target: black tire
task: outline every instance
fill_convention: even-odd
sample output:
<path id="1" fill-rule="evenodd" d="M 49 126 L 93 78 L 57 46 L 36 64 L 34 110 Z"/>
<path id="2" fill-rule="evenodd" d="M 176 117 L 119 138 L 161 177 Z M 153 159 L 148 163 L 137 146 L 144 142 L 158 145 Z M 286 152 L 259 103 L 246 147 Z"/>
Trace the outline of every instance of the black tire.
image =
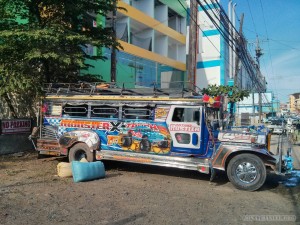
<path id="1" fill-rule="evenodd" d="M 140 151 L 145 152 L 149 152 L 151 149 L 151 142 L 149 140 L 145 139 L 143 139 L 140 143 Z"/>
<path id="2" fill-rule="evenodd" d="M 158 147 L 163 148 L 168 148 L 168 141 L 164 140 L 163 140 L 158 143 Z"/>
<path id="3" fill-rule="evenodd" d="M 122 139 L 122 146 L 125 147 L 130 147 L 132 144 L 132 137 L 128 136 L 124 136 Z"/>
<path id="4" fill-rule="evenodd" d="M 229 163 L 227 167 L 227 174 L 228 178 L 233 185 L 238 189 L 250 191 L 254 191 L 260 188 L 264 183 L 266 179 L 266 168 L 263 161 L 257 156 L 253 154 L 241 154 L 232 158 Z"/>
<path id="5" fill-rule="evenodd" d="M 95 161 L 94 153 L 90 151 L 89 147 L 84 143 L 77 143 L 70 149 L 69 154 L 69 160 L 70 162 L 75 161 L 79 161 L 83 158 L 86 158 L 87 160 L 87 161 L 91 162 Z"/>

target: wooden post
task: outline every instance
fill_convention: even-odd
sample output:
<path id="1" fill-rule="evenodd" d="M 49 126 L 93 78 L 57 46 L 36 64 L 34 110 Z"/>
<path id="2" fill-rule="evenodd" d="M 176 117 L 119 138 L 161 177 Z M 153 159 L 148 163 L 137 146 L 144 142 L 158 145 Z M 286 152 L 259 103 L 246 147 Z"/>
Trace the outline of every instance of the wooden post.
<path id="1" fill-rule="evenodd" d="M 188 87 L 194 89 L 195 81 L 196 70 L 197 56 L 197 21 L 198 5 L 196 0 L 190 0 L 190 18 L 189 37 L 189 45 L 188 66 L 188 80 L 190 87 Z"/>

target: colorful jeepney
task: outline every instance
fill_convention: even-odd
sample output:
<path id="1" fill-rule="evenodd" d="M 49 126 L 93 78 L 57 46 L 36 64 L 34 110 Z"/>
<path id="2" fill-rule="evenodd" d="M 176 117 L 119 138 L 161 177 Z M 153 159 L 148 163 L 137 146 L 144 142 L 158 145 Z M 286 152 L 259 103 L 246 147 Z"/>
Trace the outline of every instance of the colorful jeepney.
<path id="1" fill-rule="evenodd" d="M 229 179 L 237 188 L 251 191 L 259 188 L 265 183 L 267 167 L 278 173 L 282 174 L 290 170 L 281 155 L 276 156 L 270 153 L 270 136 L 268 131 L 263 129 L 252 131 L 239 131 L 223 129 L 220 98 L 210 98 L 204 102 L 201 94 L 195 90 L 179 89 L 161 89 L 157 88 L 133 89 L 120 88 L 108 85 L 92 85 L 90 89 L 70 84 L 66 85 L 50 85 L 47 88 L 46 96 L 43 100 L 40 109 L 39 122 L 37 132 L 31 136 L 36 138 L 35 146 L 39 154 L 62 156 L 68 156 L 70 161 L 79 160 L 84 156 L 88 161 L 101 160 L 111 160 L 194 170 L 211 175 L 212 179 L 217 169 L 226 171 Z"/>

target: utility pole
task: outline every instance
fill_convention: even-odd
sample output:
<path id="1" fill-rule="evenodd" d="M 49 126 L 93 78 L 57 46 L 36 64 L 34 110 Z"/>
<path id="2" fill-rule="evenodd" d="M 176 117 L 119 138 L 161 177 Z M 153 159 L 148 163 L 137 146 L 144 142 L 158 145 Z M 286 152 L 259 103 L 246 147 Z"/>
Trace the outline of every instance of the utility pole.
<path id="1" fill-rule="evenodd" d="M 239 48 L 243 48 L 243 43 L 244 43 L 242 39 L 243 39 L 242 27 L 243 27 L 244 14 L 242 13 L 241 15 L 239 31 L 239 35 L 236 37 L 237 43 L 239 47 Z M 239 69 L 240 57 L 238 56 L 239 57 L 235 57 L 235 61 L 234 78 L 234 83 L 237 87 L 237 81 Z M 240 50 L 238 49 L 236 49 L 236 51 L 238 54 Z M 240 83 L 240 88 L 242 88 L 242 83 Z"/>
<path id="2" fill-rule="evenodd" d="M 231 23 L 228 24 L 229 36 L 229 49 L 228 53 L 229 57 L 228 55 L 229 61 L 229 78 L 231 79 L 233 78 L 232 67 L 232 56 L 233 52 L 231 48 L 230 50 L 230 43 L 231 43 L 233 38 L 232 37 L 232 32 Z M 232 18 L 232 0 L 230 0 L 228 4 L 228 15 L 230 22 Z"/>
<path id="3" fill-rule="evenodd" d="M 194 89 L 195 81 L 197 54 L 197 27 L 198 23 L 197 21 L 198 5 L 196 0 L 190 0 L 190 18 L 189 37 L 189 46 L 188 65 L 188 82 L 190 87 L 188 87 Z"/>
<path id="4" fill-rule="evenodd" d="M 236 50 L 235 52 L 237 53 L 231 53 L 234 54 L 239 54 L 240 50 L 241 52 L 240 48 L 243 48 L 243 43 L 244 43 L 242 39 L 243 39 L 242 28 L 243 26 L 244 14 L 241 14 L 240 24 L 239 31 L 238 35 L 235 35 L 235 36 L 233 40 L 234 41 L 238 42 L 237 43 L 238 48 L 234 49 Z M 239 69 L 240 57 L 239 55 L 238 55 L 233 58 L 235 58 L 234 67 L 235 65 L 233 77 L 234 79 L 234 85 L 239 88 L 241 89 L 243 88 L 242 81 L 242 75 L 240 79 L 241 79 L 240 85 L 237 84 L 238 78 Z M 239 120 L 240 115 L 239 114 L 239 110 L 236 114 L 236 121 Z M 237 108 L 239 109 L 240 105 L 239 103 L 235 103 Z M 234 47 L 233 45 L 232 48 Z"/>
<path id="5" fill-rule="evenodd" d="M 260 62 L 259 60 L 260 58 L 263 54 L 259 45 L 259 40 L 257 36 L 256 47 L 255 51 L 256 53 L 257 69 L 257 76 L 258 78 L 258 73 L 260 73 Z M 262 117 L 261 119 L 262 115 L 262 98 L 261 93 L 263 90 L 262 91 L 260 87 L 259 88 L 258 92 L 259 94 L 259 121 L 261 124 Z"/>
<path id="6" fill-rule="evenodd" d="M 255 121 L 255 105 L 254 90 L 254 82 L 252 78 L 252 105 L 253 109 L 252 114 L 253 112 L 252 119 L 252 124 L 256 124 L 254 123 Z"/>
<path id="7" fill-rule="evenodd" d="M 114 83 L 116 82 L 116 47 L 113 45 L 111 48 L 111 82 Z M 112 37 L 115 43 L 117 41 L 116 34 L 116 1 L 118 0 L 113 0 L 114 7 L 113 11 L 112 20 Z"/>

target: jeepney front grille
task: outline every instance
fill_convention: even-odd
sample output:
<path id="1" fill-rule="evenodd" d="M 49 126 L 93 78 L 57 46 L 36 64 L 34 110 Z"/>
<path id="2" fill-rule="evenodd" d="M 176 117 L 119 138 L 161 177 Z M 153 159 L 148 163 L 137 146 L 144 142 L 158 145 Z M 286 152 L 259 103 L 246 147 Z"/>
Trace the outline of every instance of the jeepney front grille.
<path id="1" fill-rule="evenodd" d="M 45 139 L 49 139 L 56 140 L 58 139 L 58 129 L 52 126 L 43 126 L 42 129 L 42 133 L 41 137 Z"/>

